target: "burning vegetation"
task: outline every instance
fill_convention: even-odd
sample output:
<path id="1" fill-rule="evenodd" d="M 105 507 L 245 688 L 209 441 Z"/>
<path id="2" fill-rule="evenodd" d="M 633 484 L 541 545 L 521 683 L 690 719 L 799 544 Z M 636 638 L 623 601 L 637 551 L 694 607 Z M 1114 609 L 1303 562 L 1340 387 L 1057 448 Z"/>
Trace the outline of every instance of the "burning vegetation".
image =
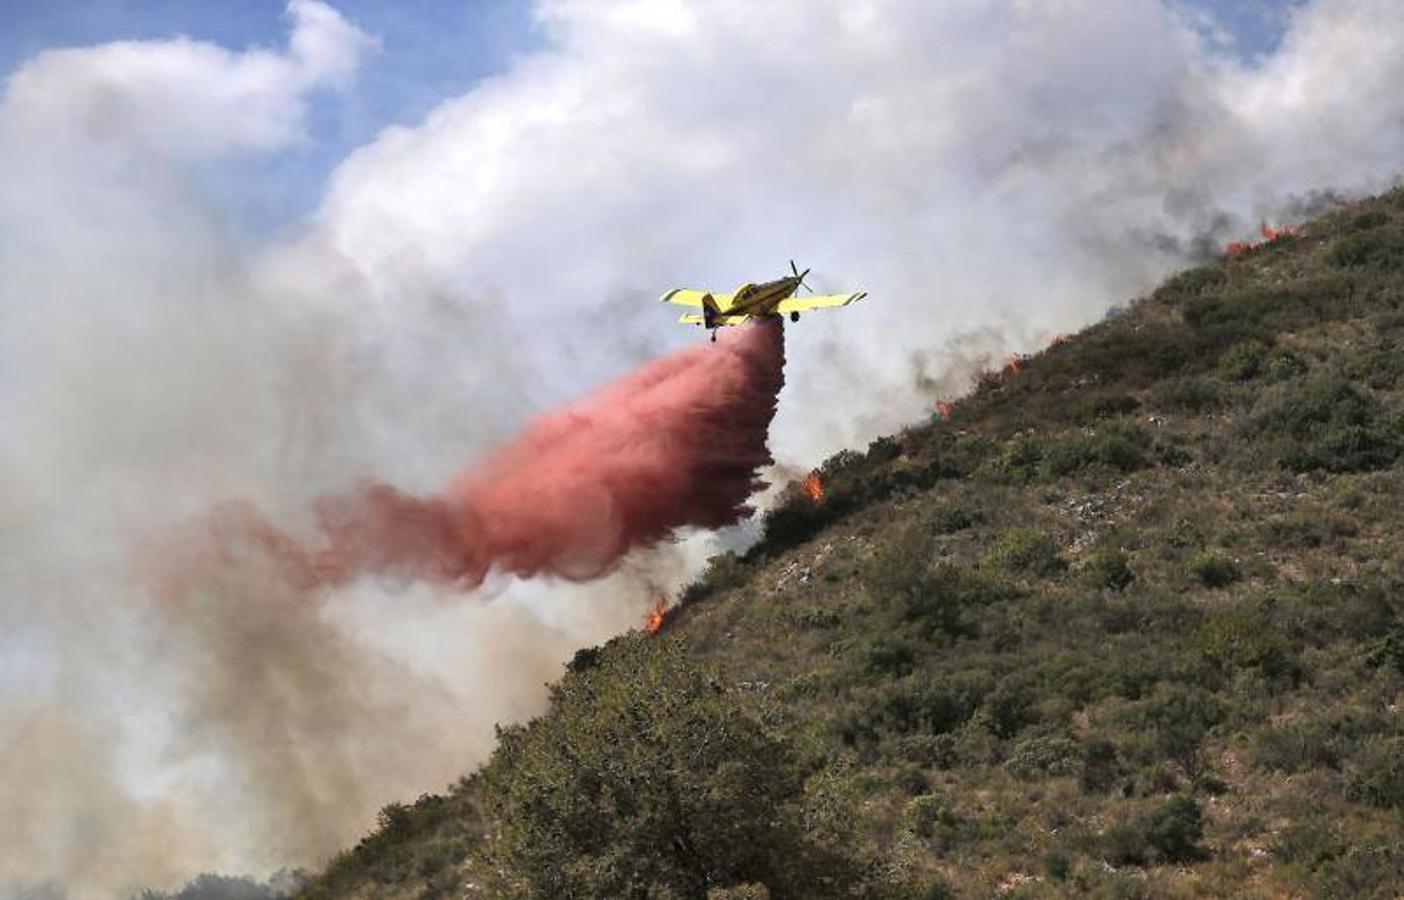
<path id="1" fill-rule="evenodd" d="M 1225 248 L 1226 256 L 1234 257 L 1264 245 L 1273 243 L 1296 236 L 1298 232 L 1297 227 L 1287 223 L 1279 227 L 1272 227 L 1264 220 L 1260 225 L 1259 233 L 1262 237 L 1262 241 L 1238 241 L 1230 242 Z"/>
<path id="2" fill-rule="evenodd" d="M 668 606 L 668 598 L 660 595 L 650 606 L 645 619 L 644 632 L 649 635 L 657 634 L 663 624 Z"/>
<path id="3" fill-rule="evenodd" d="M 801 490 L 811 501 L 817 503 L 823 500 L 825 491 L 821 476 L 816 471 L 808 474 L 803 480 L 801 484 Z"/>

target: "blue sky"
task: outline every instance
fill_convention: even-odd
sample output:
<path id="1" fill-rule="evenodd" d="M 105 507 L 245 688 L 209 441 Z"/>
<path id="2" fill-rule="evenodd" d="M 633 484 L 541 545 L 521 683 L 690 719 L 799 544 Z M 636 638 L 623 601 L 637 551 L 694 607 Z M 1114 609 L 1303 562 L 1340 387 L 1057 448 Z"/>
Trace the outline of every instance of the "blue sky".
<path id="1" fill-rule="evenodd" d="M 505 68 L 514 56 L 540 45 L 527 0 L 409 0 L 393 3 L 370 0 L 332 0 L 334 5 L 361 28 L 381 41 L 381 48 L 363 63 L 355 88 L 344 96 L 325 96 L 311 106 L 312 145 L 274 156 L 223 162 L 206 176 L 207 187 L 219 205 L 253 233 L 291 224 L 316 205 L 328 173 L 346 154 L 389 124 L 417 122 L 441 100 L 464 92 L 479 80 Z M 7 74 L 45 48 L 86 45 L 124 39 L 159 39 L 182 35 L 234 48 L 283 45 L 287 34 L 283 0 L 63 0 L 0 0 L 0 73 Z M 1287 10 L 1301 0 L 1179 0 L 1206 11 L 1233 37 L 1233 50 L 1248 59 L 1272 49 L 1279 38 Z"/>
<path id="2" fill-rule="evenodd" d="M 1268 52 L 1275 48 L 1284 30 L 1287 18 L 1292 9 L 1303 4 L 1306 0 L 1183 0 L 1184 5 L 1207 11 L 1235 39 L 1233 48 L 1240 55 L 1249 59 Z"/>
<path id="3" fill-rule="evenodd" d="M 332 0 L 332 5 L 381 43 L 379 51 L 369 55 L 359 70 L 355 88 L 343 96 L 324 96 L 310 108 L 313 145 L 271 157 L 221 162 L 218 171 L 208 173 L 208 187 L 222 207 L 231 211 L 235 219 L 255 231 L 274 228 L 297 218 L 316 204 L 327 175 L 340 159 L 388 124 L 416 122 L 441 100 L 463 92 L 480 79 L 504 68 L 514 55 L 531 50 L 539 39 L 532 27 L 529 3 L 518 0 L 411 0 L 389 3 L 372 0 Z M 284 0 L 76 0 L 0 0 L 0 73 L 7 75 L 29 58 L 47 48 L 87 45 L 122 39 L 162 39 L 182 35 L 236 49 L 252 45 L 283 46 L 288 34 Z"/>

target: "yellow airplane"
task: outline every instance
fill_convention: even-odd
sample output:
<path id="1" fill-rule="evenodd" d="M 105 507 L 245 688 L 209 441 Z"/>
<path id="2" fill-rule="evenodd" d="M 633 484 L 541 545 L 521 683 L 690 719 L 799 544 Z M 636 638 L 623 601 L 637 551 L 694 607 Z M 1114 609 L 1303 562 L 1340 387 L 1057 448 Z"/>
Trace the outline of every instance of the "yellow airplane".
<path id="1" fill-rule="evenodd" d="M 748 283 L 742 285 L 732 294 L 686 289 L 673 289 L 661 296 L 660 301 L 702 309 L 701 314 L 685 314 L 679 319 L 680 323 L 701 325 L 710 330 L 715 341 L 717 328 L 739 324 L 753 318 L 766 318 L 789 314 L 791 321 L 798 321 L 801 312 L 819 308 L 844 306 L 865 298 L 866 292 L 837 295 L 793 296 L 800 287 L 810 290 L 803 280 L 810 270 L 800 272 L 791 259 L 792 275 L 760 284 Z"/>

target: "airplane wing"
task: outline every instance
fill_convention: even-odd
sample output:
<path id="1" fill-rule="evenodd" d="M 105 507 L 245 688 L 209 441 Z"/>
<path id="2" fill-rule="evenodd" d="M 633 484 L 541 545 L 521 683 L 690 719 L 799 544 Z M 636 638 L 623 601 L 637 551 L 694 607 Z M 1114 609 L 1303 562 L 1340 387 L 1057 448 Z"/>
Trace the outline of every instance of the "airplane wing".
<path id="1" fill-rule="evenodd" d="M 736 325 L 748 320 L 749 315 L 743 314 L 739 315 L 718 315 L 713 317 L 711 321 L 714 326 Z M 704 316 L 697 314 L 684 314 L 677 322 L 684 324 L 694 324 L 698 325 L 705 324 Z"/>
<path id="2" fill-rule="evenodd" d="M 679 305 L 700 308 L 702 304 L 702 299 L 706 294 L 711 293 L 719 308 L 724 310 L 730 306 L 732 301 L 732 295 L 729 294 L 688 289 L 675 289 L 669 291 L 660 297 L 661 301 Z"/>
<path id="3" fill-rule="evenodd" d="M 781 314 L 820 308 L 845 306 L 862 299 L 866 296 L 866 291 L 840 295 L 815 295 L 803 297 L 791 297 L 781 301 L 776 307 L 776 311 Z"/>

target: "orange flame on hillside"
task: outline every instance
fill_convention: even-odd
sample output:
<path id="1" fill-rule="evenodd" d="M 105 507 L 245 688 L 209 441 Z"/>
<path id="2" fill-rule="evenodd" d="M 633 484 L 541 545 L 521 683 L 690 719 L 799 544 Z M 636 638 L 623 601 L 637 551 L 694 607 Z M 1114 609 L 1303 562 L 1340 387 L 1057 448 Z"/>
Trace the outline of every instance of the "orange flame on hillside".
<path id="1" fill-rule="evenodd" d="M 649 608 L 644 626 L 645 634 L 654 635 L 661 629 L 667 607 L 667 596 L 660 596 Z"/>
<path id="2" fill-rule="evenodd" d="M 1261 246 L 1265 243 L 1273 243 L 1283 239 L 1296 236 L 1298 232 L 1296 227 L 1290 224 L 1285 224 L 1280 227 L 1274 228 L 1265 221 L 1261 221 L 1259 231 L 1264 241 L 1259 242 L 1251 241 L 1235 241 L 1228 244 L 1225 249 L 1226 255 L 1230 257 L 1237 256 Z"/>
<path id="3" fill-rule="evenodd" d="M 943 421 L 947 420 L 951 417 L 952 407 L 951 403 L 940 400 L 935 401 L 935 409 L 937 417 Z"/>
<path id="4" fill-rule="evenodd" d="M 810 500 L 817 503 L 823 499 L 824 495 L 824 489 L 822 481 L 817 472 L 812 472 L 805 477 L 801 485 L 802 490 Z"/>
<path id="5" fill-rule="evenodd" d="M 1023 357 L 1017 354 L 1013 354 L 1008 357 L 1006 365 L 1006 369 L 1012 374 L 1018 374 L 1022 369 L 1024 361 Z"/>

